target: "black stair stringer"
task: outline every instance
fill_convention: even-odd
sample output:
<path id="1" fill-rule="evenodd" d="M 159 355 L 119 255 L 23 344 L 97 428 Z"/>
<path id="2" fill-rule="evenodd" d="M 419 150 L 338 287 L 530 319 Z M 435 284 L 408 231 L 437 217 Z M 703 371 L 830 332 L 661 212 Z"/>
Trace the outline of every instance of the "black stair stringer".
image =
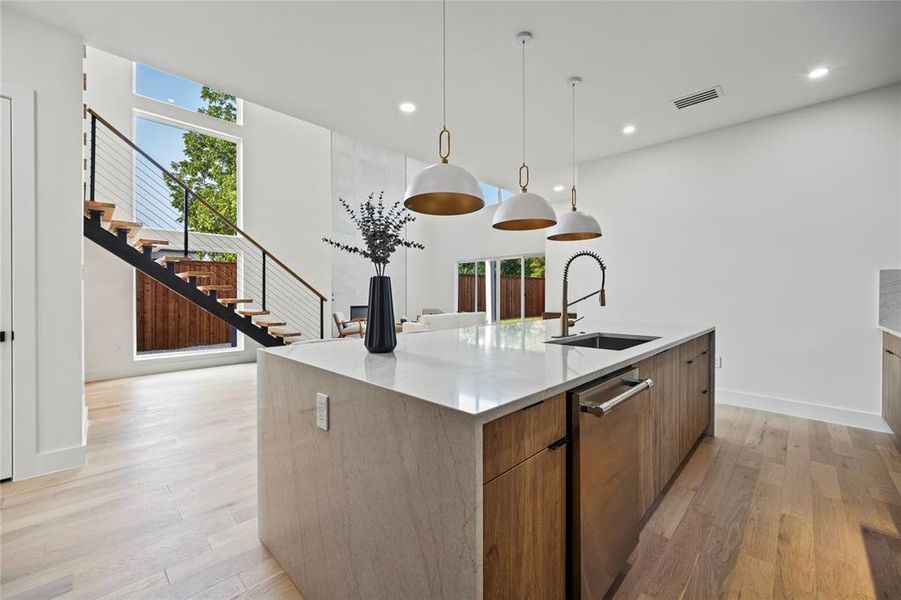
<path id="1" fill-rule="evenodd" d="M 140 250 L 133 247 L 103 227 L 99 221 L 86 216 L 84 220 L 84 236 L 165 286 L 235 328 L 262 345 L 268 347 L 284 345 L 284 340 L 269 334 L 253 324 L 252 319 L 240 316 L 234 311 L 175 275 L 174 272 L 159 264 Z"/>

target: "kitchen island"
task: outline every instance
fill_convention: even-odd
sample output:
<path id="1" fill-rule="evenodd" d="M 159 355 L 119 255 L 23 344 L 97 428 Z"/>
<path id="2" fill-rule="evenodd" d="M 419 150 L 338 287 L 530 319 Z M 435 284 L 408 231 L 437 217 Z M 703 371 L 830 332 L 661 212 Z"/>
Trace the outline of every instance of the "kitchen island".
<path id="1" fill-rule="evenodd" d="M 306 598 L 563 598 L 566 590 L 568 496 L 572 450 L 565 450 L 573 412 L 567 392 L 631 366 L 655 384 L 635 398 L 635 430 L 626 434 L 636 440 L 636 520 L 646 513 L 701 434 L 713 432 L 712 327 L 579 322 L 579 330 L 651 339 L 620 351 L 548 343 L 560 325 L 555 320 L 521 322 L 401 335 L 393 354 L 368 354 L 360 340 L 323 341 L 260 350 L 258 358 L 259 533 L 264 542 Z"/>

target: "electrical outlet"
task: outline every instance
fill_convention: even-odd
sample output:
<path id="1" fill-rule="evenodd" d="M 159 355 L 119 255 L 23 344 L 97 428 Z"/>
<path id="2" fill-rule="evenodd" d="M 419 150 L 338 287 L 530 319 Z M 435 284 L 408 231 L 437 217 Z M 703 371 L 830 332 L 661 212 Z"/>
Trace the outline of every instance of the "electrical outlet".
<path id="1" fill-rule="evenodd" d="M 327 432 L 329 428 L 329 420 L 328 413 L 329 399 L 328 395 L 321 393 L 316 393 L 316 423 L 317 427 Z"/>
<path id="2" fill-rule="evenodd" d="M 723 369 L 723 360 L 722 356 L 720 356 L 716 358 L 715 367 L 719 369 Z"/>

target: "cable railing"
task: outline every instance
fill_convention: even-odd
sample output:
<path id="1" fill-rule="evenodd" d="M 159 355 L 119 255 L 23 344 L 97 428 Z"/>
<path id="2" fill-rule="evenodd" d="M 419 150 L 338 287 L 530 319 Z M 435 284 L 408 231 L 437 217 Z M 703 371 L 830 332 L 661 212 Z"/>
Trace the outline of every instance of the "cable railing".
<path id="1" fill-rule="evenodd" d="M 88 176 L 85 193 L 86 199 L 116 204 L 115 219 L 141 224 L 140 238 L 155 242 L 162 254 L 176 253 L 184 257 L 236 262 L 238 276 L 234 299 L 253 299 L 256 310 L 268 313 L 264 320 L 277 321 L 280 330 L 301 332 L 295 339 L 316 339 L 324 337 L 324 314 L 325 296 L 238 226 L 218 208 L 197 193 L 181 179 L 139 147 L 96 112 L 87 108 L 90 120 Z"/>

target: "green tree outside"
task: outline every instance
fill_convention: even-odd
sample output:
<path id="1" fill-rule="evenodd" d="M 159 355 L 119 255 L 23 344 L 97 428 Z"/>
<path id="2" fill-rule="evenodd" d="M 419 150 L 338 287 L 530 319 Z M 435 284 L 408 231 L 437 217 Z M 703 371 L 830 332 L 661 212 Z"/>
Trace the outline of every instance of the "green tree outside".
<path id="1" fill-rule="evenodd" d="M 237 147 L 235 143 L 216 137 L 192 131 L 187 131 L 183 134 L 185 159 L 171 163 L 171 171 L 199 196 L 221 213 L 231 223 L 237 223 Z M 235 123 L 237 116 L 237 101 L 235 96 L 203 86 L 200 97 L 208 104 L 198 109 L 200 113 Z M 199 202 L 190 202 L 188 221 L 190 231 L 224 235 L 235 235 L 236 231 Z M 172 205 L 179 213 L 184 209 L 184 191 L 178 184 L 165 178 L 170 191 Z M 235 262 L 237 255 L 230 253 L 198 253 L 208 260 Z M 183 214 L 178 221 L 183 222 Z"/>
<path id="2" fill-rule="evenodd" d="M 525 276 L 529 278 L 544 278 L 546 262 L 544 255 L 540 256 L 532 256 L 524 258 Z M 519 259 L 504 259 L 500 260 L 501 277 L 519 277 L 521 274 L 521 264 Z M 463 275 L 474 275 L 477 270 L 478 275 L 485 275 L 485 262 L 481 261 L 477 263 L 460 263 L 458 266 L 458 274 Z"/>

